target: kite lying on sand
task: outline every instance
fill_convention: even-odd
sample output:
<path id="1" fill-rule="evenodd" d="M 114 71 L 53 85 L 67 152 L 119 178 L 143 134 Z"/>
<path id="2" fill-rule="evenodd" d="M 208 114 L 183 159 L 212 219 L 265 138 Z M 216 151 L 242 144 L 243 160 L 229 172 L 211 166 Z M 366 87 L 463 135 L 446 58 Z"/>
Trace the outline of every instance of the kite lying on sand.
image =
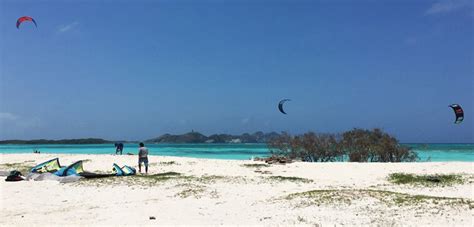
<path id="1" fill-rule="evenodd" d="M 82 160 L 75 162 L 69 166 L 65 166 L 61 167 L 58 158 L 56 158 L 42 163 L 32 168 L 30 172 L 32 174 L 42 174 L 49 173 L 59 177 L 67 177 L 71 176 L 89 178 L 98 178 L 116 176 L 122 176 L 135 175 L 136 171 L 133 167 L 127 166 L 120 167 L 114 163 L 113 165 L 113 169 L 115 173 L 107 174 L 103 174 L 84 171 L 83 166 L 83 162 Z"/>

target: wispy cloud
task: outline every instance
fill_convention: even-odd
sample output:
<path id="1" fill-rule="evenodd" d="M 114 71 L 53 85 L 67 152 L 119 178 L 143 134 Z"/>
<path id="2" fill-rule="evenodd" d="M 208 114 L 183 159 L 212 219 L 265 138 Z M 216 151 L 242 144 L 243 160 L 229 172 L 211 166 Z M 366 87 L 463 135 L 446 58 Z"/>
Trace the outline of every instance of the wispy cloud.
<path id="1" fill-rule="evenodd" d="M 17 115 L 11 113 L 5 112 L 0 112 L 0 121 L 13 121 L 19 118 Z"/>
<path id="2" fill-rule="evenodd" d="M 472 3 L 469 2 L 472 0 L 443 0 L 435 3 L 431 5 L 431 7 L 425 11 L 425 15 L 445 14 L 460 10 L 465 8 L 469 8 L 472 7 Z"/>
<path id="3" fill-rule="evenodd" d="M 33 128 L 41 126 L 42 124 L 41 120 L 37 117 L 33 117 L 27 118 L 20 116 L 19 115 L 7 112 L 0 112 L 0 123 L 14 127 L 23 128 Z"/>
<path id="4" fill-rule="evenodd" d="M 79 24 L 79 22 L 75 21 L 71 23 L 66 25 L 62 25 L 58 28 L 57 32 L 60 33 L 62 33 L 70 31 L 76 28 Z"/>
<path id="5" fill-rule="evenodd" d="M 249 118 L 243 118 L 241 121 L 242 124 L 248 124 L 250 120 Z"/>

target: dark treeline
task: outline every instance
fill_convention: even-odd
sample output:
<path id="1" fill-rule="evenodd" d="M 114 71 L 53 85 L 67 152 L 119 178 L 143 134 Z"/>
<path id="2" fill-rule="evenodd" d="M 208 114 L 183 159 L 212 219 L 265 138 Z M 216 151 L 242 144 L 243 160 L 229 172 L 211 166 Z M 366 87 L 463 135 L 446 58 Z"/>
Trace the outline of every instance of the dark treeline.
<path id="1" fill-rule="evenodd" d="M 86 138 L 82 139 L 72 139 L 52 140 L 41 139 L 33 140 L 4 140 L 0 141 L 0 144 L 102 144 L 113 143 L 112 141 L 108 141 L 103 139 L 93 138 Z"/>
<path id="2" fill-rule="evenodd" d="M 361 129 L 355 129 L 339 134 L 317 134 L 313 132 L 293 136 L 287 133 L 282 133 L 280 136 L 270 140 L 267 144 L 273 156 L 279 156 L 311 162 L 322 162 L 341 161 L 345 158 L 352 162 L 401 162 L 416 161 L 418 158 L 416 153 L 409 148 L 400 145 L 397 139 L 384 132 L 380 129 L 367 130 Z"/>
<path id="3" fill-rule="evenodd" d="M 279 134 L 275 132 L 266 133 L 259 131 L 251 134 L 249 133 L 244 133 L 240 135 L 222 134 L 215 134 L 208 136 L 202 134 L 198 132 L 193 131 L 188 133 L 172 135 L 174 134 L 164 134 L 158 137 L 143 141 L 146 143 L 169 143 L 173 144 L 190 143 L 212 143 L 216 144 L 223 143 L 266 143 L 271 139 L 279 136 Z M 88 138 L 86 139 L 74 139 L 52 140 L 41 139 L 31 140 L 6 140 L 0 141 L 0 144 L 100 144 L 120 142 L 125 143 L 137 143 L 137 141 L 111 141 L 95 138 Z"/>

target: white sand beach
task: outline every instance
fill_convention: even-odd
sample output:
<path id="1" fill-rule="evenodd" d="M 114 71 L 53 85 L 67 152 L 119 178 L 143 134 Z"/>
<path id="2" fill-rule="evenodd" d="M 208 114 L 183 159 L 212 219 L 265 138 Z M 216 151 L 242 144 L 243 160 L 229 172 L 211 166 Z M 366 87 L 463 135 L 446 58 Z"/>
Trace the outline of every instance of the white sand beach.
<path id="1" fill-rule="evenodd" d="M 147 177 L 132 176 L 82 180 L 71 183 L 59 183 L 55 181 L 35 181 L 5 182 L 5 177 L 0 177 L 0 225 L 24 226 L 29 225 L 225 225 L 261 225 L 266 226 L 283 225 L 369 225 L 453 225 L 472 226 L 474 210 L 474 164 L 470 162 L 385 163 L 308 163 L 298 162 L 284 165 L 254 166 L 245 164 L 262 164 L 264 162 L 185 158 L 175 157 L 150 156 L 150 171 Z M 111 172 L 113 163 L 137 167 L 137 156 L 49 154 L 0 154 L 0 170 L 10 170 L 21 167 L 26 168 L 58 156 L 61 164 L 66 165 L 78 160 L 84 160 L 84 170 L 95 172 Z M 418 174 L 461 174 L 463 182 L 445 186 L 401 185 L 388 181 L 389 174 L 399 172 Z M 175 174 L 153 175 L 175 171 L 181 175 Z"/>

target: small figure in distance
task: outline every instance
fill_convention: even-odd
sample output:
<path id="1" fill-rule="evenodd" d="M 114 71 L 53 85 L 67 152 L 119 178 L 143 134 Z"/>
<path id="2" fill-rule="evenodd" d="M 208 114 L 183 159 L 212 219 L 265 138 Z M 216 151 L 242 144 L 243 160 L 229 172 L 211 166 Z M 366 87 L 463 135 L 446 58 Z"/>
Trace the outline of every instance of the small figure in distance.
<path id="1" fill-rule="evenodd" d="M 119 143 L 118 145 L 118 149 L 120 153 L 121 156 L 122 154 L 122 152 L 124 148 L 124 144 L 123 143 Z"/>
<path id="2" fill-rule="evenodd" d="M 123 143 L 115 143 L 116 151 L 115 155 L 116 154 L 120 153 L 120 155 L 122 155 L 123 147 L 124 147 Z"/>
<path id="3" fill-rule="evenodd" d="M 143 161 L 145 168 L 145 172 L 147 175 L 148 171 L 148 149 L 143 145 L 145 144 L 141 143 L 139 145 L 138 160 L 138 164 L 140 174 L 141 172 L 141 164 Z"/>

